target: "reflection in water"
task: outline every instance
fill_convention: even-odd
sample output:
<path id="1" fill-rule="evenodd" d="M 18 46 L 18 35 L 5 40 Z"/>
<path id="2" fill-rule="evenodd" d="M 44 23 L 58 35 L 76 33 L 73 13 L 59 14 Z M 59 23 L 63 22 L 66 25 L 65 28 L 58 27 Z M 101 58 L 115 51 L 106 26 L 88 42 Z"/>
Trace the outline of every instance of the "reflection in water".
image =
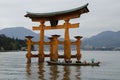
<path id="1" fill-rule="evenodd" d="M 31 74 L 31 64 L 27 64 L 26 67 L 27 76 L 29 77 Z"/>
<path id="2" fill-rule="evenodd" d="M 44 63 L 40 63 L 38 66 L 38 68 L 34 63 L 33 65 L 29 64 L 26 64 L 26 66 L 27 78 L 31 80 L 33 79 L 34 80 L 39 80 L 37 79 L 42 80 L 44 80 L 44 75 L 45 77 L 44 72 L 45 72 L 44 69 Z"/>
<path id="3" fill-rule="evenodd" d="M 91 51 L 85 51 L 83 55 L 84 55 L 86 61 L 87 60 L 91 60 L 89 59 L 93 58 L 97 59 L 102 62 L 100 66 L 101 67 L 93 67 L 93 68 L 89 66 L 90 67 L 71 66 L 67 66 L 70 68 L 68 69 L 66 69 L 65 66 L 56 66 L 56 68 L 53 66 L 56 70 L 55 71 L 57 75 L 58 78 L 56 78 L 54 79 L 61 80 L 66 79 L 62 77 L 70 77 L 68 78 L 67 79 L 76 80 L 120 80 L 120 51 Z M 23 52 L 0 52 L 0 80 L 40 80 L 42 79 L 47 80 L 51 80 L 54 75 L 49 74 L 52 73 L 50 69 L 51 66 L 46 63 L 46 62 L 42 65 L 38 65 L 36 59 L 32 59 L 32 63 L 30 64 L 25 64 L 26 60 L 25 55 L 27 53 Z M 42 74 L 43 76 L 43 78 L 39 79 L 39 78 Z M 39 71 L 39 68 L 43 68 L 41 69 Z M 66 73 L 69 73 L 69 75 L 67 74 Z M 75 53 L 74 51 L 73 53 Z M 65 71 L 67 70 L 67 72 Z M 71 71 L 68 71 L 69 70 Z M 38 73 L 39 72 L 41 73 Z M 68 76 L 65 76 L 66 75 Z"/>
<path id="4" fill-rule="evenodd" d="M 71 71 L 69 67 L 70 66 L 64 66 L 64 73 L 63 80 L 70 80 L 70 75 Z"/>
<path id="5" fill-rule="evenodd" d="M 44 80 L 44 71 L 45 73 L 44 68 L 44 63 L 39 63 L 38 69 L 39 71 L 38 70 L 39 78 L 40 80 Z"/>
<path id="6" fill-rule="evenodd" d="M 75 73 L 76 72 L 77 73 L 76 76 L 76 80 L 81 80 L 80 76 L 81 74 L 80 68 L 82 67 L 78 66 L 77 65 Z"/>
<path id="7" fill-rule="evenodd" d="M 26 67 L 27 79 L 30 80 L 28 79 L 33 80 L 81 80 L 81 76 L 80 78 L 81 74 L 81 67 L 79 66 L 73 66 L 75 67 L 71 66 L 57 66 L 59 65 L 48 66 L 48 65 L 44 63 L 39 63 L 41 64 L 36 65 L 38 64 L 31 64 L 33 65 L 29 64 L 26 64 Z"/>
<path id="8" fill-rule="evenodd" d="M 59 74 L 58 76 L 59 71 L 58 70 L 58 66 L 54 65 L 55 66 L 50 66 L 50 73 L 51 77 L 50 80 L 58 80 Z"/>

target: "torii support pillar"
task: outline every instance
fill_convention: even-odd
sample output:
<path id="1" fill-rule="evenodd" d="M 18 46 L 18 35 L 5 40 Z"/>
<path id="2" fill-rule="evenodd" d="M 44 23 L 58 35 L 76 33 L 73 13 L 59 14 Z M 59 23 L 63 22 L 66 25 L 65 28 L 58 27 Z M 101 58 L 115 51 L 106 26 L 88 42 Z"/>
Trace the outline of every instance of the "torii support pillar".
<path id="1" fill-rule="evenodd" d="M 82 55 L 80 50 L 81 46 L 81 40 L 82 36 L 75 36 L 76 40 L 77 39 L 76 43 L 77 47 L 76 45 L 77 52 L 76 57 L 77 57 L 77 61 L 80 62 Z"/>
<path id="2" fill-rule="evenodd" d="M 52 35 L 53 39 L 52 44 L 53 51 L 52 49 L 53 53 L 52 52 L 53 56 L 52 54 L 52 60 L 57 61 L 58 61 L 58 37 L 61 35 Z"/>
<path id="3" fill-rule="evenodd" d="M 53 61 L 53 46 L 52 45 L 53 41 L 53 37 L 51 37 L 47 38 L 51 41 L 49 42 L 50 44 L 50 61 Z"/>
<path id="4" fill-rule="evenodd" d="M 27 54 L 26 55 L 27 59 L 27 63 L 31 63 L 31 57 L 32 55 L 31 50 L 32 40 L 30 40 L 34 37 L 32 36 L 26 36 L 27 40 L 27 46 L 28 44 L 27 50 Z"/>

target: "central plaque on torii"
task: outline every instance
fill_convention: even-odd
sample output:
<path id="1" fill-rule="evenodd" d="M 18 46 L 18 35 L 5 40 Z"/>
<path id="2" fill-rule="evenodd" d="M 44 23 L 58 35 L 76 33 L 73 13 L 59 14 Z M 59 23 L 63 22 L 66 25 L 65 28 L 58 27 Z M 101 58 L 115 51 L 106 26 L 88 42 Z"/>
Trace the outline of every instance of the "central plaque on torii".
<path id="1" fill-rule="evenodd" d="M 40 32 L 40 41 L 35 43 L 39 45 L 38 54 L 38 62 L 43 62 L 44 60 L 44 43 L 45 45 L 44 41 L 45 43 L 44 38 L 44 30 L 59 29 L 65 29 L 64 36 L 64 41 L 62 42 L 64 45 L 64 60 L 66 61 L 70 61 L 71 57 L 71 43 L 69 35 L 69 28 L 77 28 L 79 27 L 79 23 L 76 23 L 72 24 L 68 21 L 70 21 L 70 19 L 78 18 L 82 15 L 81 14 L 89 12 L 88 7 L 87 9 L 88 4 L 86 4 L 80 7 L 69 10 L 56 12 L 46 13 L 35 13 L 27 12 L 27 15 L 26 13 L 25 17 L 29 17 L 33 22 L 40 22 L 40 25 L 38 26 L 33 26 L 33 30 L 39 30 Z M 63 20 L 65 21 L 64 24 L 60 25 L 58 25 L 59 21 L 59 20 Z M 48 25 L 47 27 L 44 23 L 46 22 L 44 21 L 49 21 L 50 23 L 49 27 Z M 30 53 L 27 53 L 27 55 L 28 57 L 32 55 L 31 54 L 29 50 L 28 52 Z M 53 50 L 56 51 L 57 51 L 57 47 L 56 49 Z M 53 37 L 55 37 L 54 35 Z M 57 43 L 56 44 L 57 46 Z"/>

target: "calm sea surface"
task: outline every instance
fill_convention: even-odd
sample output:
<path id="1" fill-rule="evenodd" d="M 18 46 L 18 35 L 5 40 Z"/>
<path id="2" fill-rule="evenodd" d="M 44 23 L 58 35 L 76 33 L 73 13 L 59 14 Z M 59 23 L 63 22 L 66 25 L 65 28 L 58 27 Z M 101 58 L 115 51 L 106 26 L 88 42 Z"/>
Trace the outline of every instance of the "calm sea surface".
<path id="1" fill-rule="evenodd" d="M 25 56 L 26 52 L 0 52 L 0 80 L 120 80 L 120 51 L 82 51 L 82 61 L 86 60 L 86 61 L 90 62 L 90 61 L 93 57 L 96 61 L 100 61 L 101 63 L 99 67 L 83 66 L 48 66 L 46 62 L 42 64 L 37 65 L 37 58 L 32 59 L 32 63 L 30 64 L 26 64 L 26 60 Z M 46 61 L 50 59 L 48 58 L 44 59 L 46 60 Z M 73 50 L 72 53 L 75 53 Z M 61 53 L 63 52 L 58 52 Z M 35 51 L 34 53 L 36 53 Z M 46 53 L 48 53 L 47 51 Z M 73 61 L 75 61 L 74 59 Z"/>

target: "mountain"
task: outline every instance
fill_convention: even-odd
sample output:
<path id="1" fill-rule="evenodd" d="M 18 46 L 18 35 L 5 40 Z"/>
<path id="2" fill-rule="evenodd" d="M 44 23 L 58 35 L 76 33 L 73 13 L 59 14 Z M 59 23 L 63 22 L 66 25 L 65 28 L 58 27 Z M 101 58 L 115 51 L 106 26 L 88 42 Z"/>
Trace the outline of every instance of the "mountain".
<path id="1" fill-rule="evenodd" d="M 7 28 L 0 30 L 0 34 L 3 34 L 7 36 L 12 38 L 16 38 L 24 40 L 26 35 L 27 37 L 29 35 L 30 36 L 34 36 L 33 40 L 36 41 L 40 40 L 39 39 L 39 34 L 36 33 L 31 30 L 27 29 L 23 27 L 15 27 L 11 28 Z M 45 36 L 45 40 L 48 40 L 47 36 Z"/>
<path id="2" fill-rule="evenodd" d="M 83 39 L 83 42 L 82 47 L 87 47 L 85 46 L 89 47 L 94 48 L 92 47 L 99 48 L 104 48 L 108 47 L 106 48 L 120 47 L 120 36 L 119 38 L 120 34 L 120 31 L 115 32 L 113 31 L 105 31 L 103 32 L 102 32 L 96 35 L 89 38 Z"/>
<path id="3" fill-rule="evenodd" d="M 84 49 L 89 48 L 87 49 L 92 49 L 107 48 L 116 48 L 118 47 L 119 49 L 120 45 L 120 36 L 119 38 L 120 34 L 120 31 L 115 32 L 113 31 L 106 31 L 102 32 L 96 35 L 89 38 L 86 38 L 82 40 L 82 48 Z M 31 40 L 35 41 L 39 41 L 39 34 L 36 33 L 31 30 L 27 29 L 23 27 L 14 27 L 12 28 L 7 28 L 0 30 L 0 34 L 3 34 L 7 36 L 12 38 L 16 38 L 24 40 L 26 38 L 24 37 L 30 35 L 33 36 L 35 37 Z M 49 37 L 45 36 L 45 41 L 48 41 L 48 38 Z M 58 39 L 63 41 L 63 38 L 60 38 Z"/>

